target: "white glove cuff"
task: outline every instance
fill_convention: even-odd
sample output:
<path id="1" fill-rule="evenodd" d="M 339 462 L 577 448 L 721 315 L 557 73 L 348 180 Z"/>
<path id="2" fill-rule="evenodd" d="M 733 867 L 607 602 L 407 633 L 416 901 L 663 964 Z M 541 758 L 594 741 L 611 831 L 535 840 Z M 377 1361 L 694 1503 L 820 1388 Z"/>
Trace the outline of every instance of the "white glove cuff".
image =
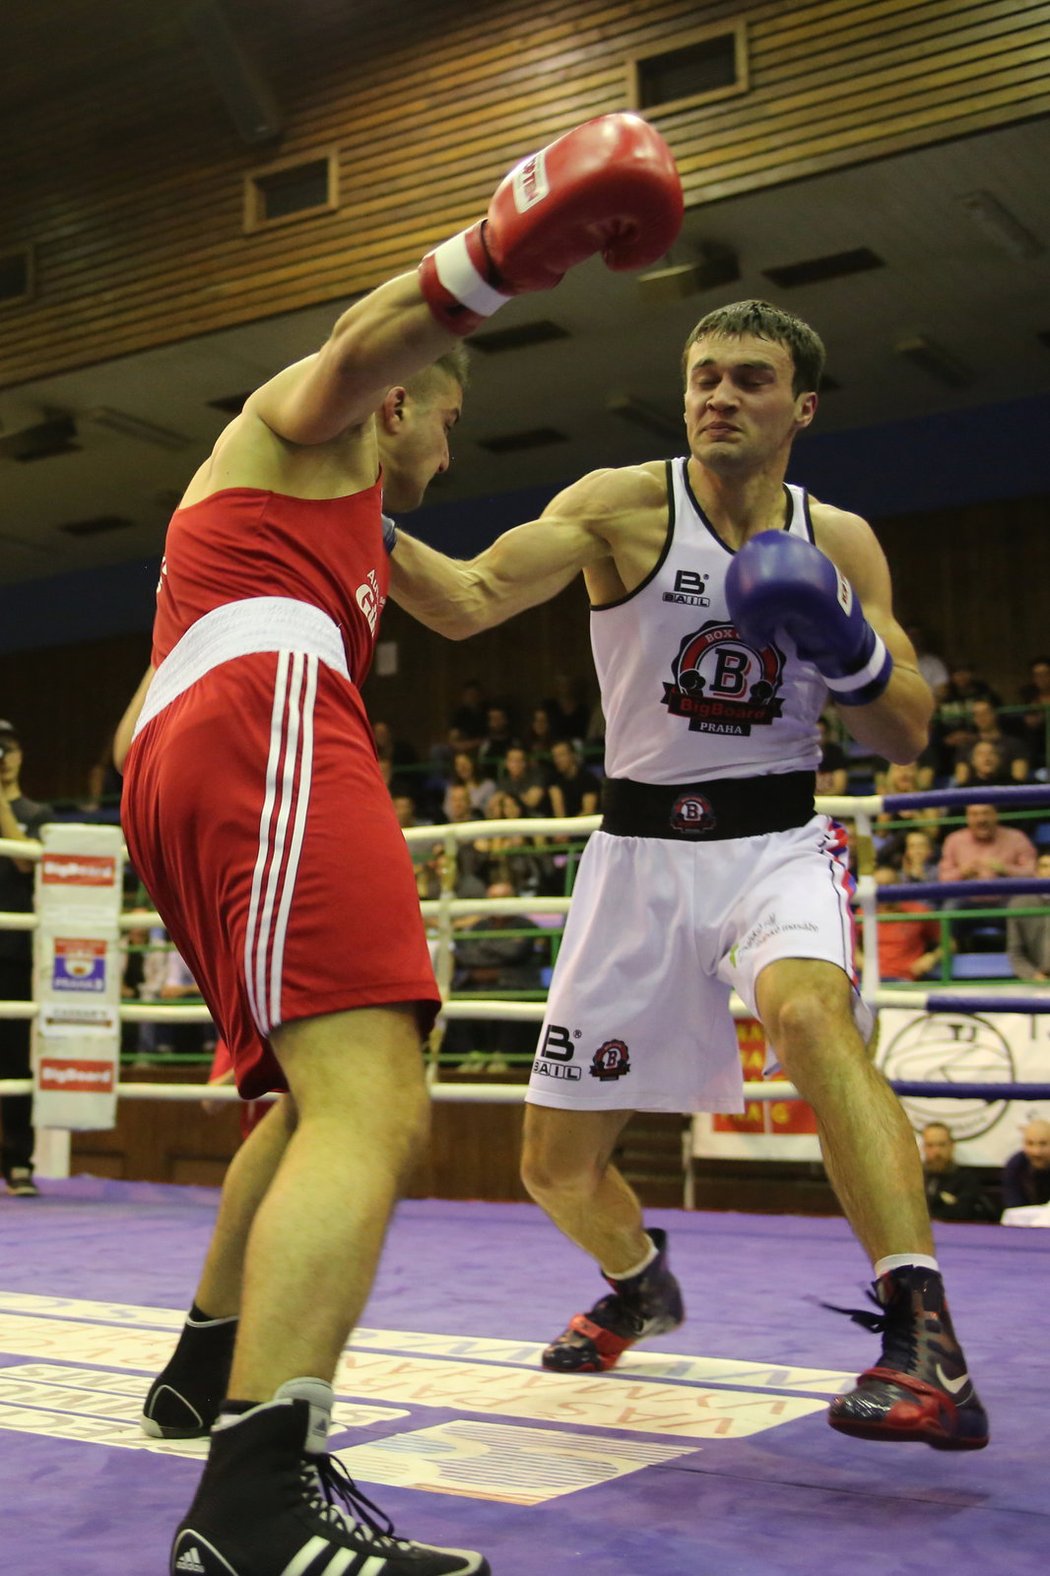
<path id="1" fill-rule="evenodd" d="M 512 298 L 496 290 L 485 281 L 475 266 L 469 252 L 466 231 L 440 244 L 431 254 L 440 283 L 454 299 L 479 316 L 490 316 Z"/>

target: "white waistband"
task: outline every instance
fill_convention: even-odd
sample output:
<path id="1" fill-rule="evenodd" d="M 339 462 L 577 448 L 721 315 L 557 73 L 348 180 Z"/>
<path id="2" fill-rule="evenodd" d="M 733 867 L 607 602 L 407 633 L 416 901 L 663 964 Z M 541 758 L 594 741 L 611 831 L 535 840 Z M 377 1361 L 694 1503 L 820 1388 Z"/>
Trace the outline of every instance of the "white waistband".
<path id="1" fill-rule="evenodd" d="M 262 597 L 243 600 L 220 606 L 198 619 L 184 634 L 155 673 L 134 731 L 136 735 L 153 717 L 213 668 L 237 657 L 258 652 L 293 651 L 314 655 L 347 678 L 349 674 L 343 644 L 337 624 L 316 606 L 290 598 Z"/>

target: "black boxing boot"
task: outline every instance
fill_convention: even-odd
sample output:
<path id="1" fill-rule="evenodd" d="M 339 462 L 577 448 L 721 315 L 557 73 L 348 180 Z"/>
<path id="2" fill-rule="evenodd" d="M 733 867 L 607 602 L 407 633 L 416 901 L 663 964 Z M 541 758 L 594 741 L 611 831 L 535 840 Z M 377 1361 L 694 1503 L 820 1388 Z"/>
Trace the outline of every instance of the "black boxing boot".
<path id="1" fill-rule="evenodd" d="M 872 1300 L 881 1312 L 840 1309 L 858 1323 L 883 1335 L 880 1363 L 860 1375 L 855 1389 L 831 1402 L 827 1421 L 838 1431 L 869 1440 L 922 1441 L 939 1450 L 981 1449 L 989 1443 L 988 1419 L 968 1373 L 965 1357 L 954 1333 L 940 1273 L 925 1267 L 907 1266 L 886 1272 L 875 1282 Z"/>
<path id="2" fill-rule="evenodd" d="M 671 1331 L 683 1323 L 685 1313 L 679 1285 L 668 1267 L 666 1232 L 656 1227 L 647 1232 L 658 1254 L 642 1272 L 627 1279 L 606 1278 L 613 1292 L 600 1299 L 587 1314 L 575 1314 L 564 1332 L 542 1352 L 541 1363 L 546 1370 L 558 1372 L 599 1372 L 612 1368 L 626 1349 L 643 1339 Z"/>

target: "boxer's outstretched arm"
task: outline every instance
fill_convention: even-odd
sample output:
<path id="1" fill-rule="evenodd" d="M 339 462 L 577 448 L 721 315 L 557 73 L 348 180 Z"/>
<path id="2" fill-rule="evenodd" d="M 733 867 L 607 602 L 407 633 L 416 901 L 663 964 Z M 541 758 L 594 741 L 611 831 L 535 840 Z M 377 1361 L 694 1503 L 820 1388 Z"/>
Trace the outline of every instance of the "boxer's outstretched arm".
<path id="1" fill-rule="evenodd" d="M 485 218 L 425 256 L 416 272 L 394 279 L 348 309 L 319 353 L 285 370 L 251 397 L 247 407 L 286 441 L 306 445 L 324 443 L 368 419 L 388 389 L 420 373 L 515 295 L 554 287 L 568 270 L 599 252 L 612 269 L 641 268 L 664 254 L 679 232 L 683 211 L 681 185 L 671 152 L 659 133 L 636 115 L 616 113 L 586 122 L 514 167 L 495 190 Z"/>
<path id="2" fill-rule="evenodd" d="M 474 560 L 455 560 L 400 531 L 390 562 L 390 597 L 426 627 L 451 639 L 462 639 L 496 625 L 526 609 L 549 600 L 568 585 L 585 566 L 608 554 L 608 548 L 587 526 L 569 517 L 546 513 L 541 519 L 510 529 Z"/>

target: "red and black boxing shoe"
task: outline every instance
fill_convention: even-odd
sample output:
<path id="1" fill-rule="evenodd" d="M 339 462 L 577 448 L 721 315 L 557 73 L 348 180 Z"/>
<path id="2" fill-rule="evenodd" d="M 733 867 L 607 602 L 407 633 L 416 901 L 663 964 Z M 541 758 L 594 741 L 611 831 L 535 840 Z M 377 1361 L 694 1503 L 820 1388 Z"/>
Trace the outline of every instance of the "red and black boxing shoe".
<path id="1" fill-rule="evenodd" d="M 668 1268 L 666 1232 L 654 1227 L 648 1234 L 657 1250 L 656 1258 L 641 1274 L 622 1280 L 606 1277 L 613 1291 L 599 1300 L 587 1314 L 575 1314 L 564 1332 L 543 1351 L 540 1363 L 547 1371 L 573 1373 L 606 1371 L 615 1365 L 625 1350 L 643 1339 L 670 1332 L 681 1325 L 685 1317 L 680 1287 Z"/>
<path id="2" fill-rule="evenodd" d="M 860 1375 L 855 1389 L 833 1401 L 827 1417 L 831 1426 L 842 1433 L 871 1440 L 919 1441 L 941 1450 L 983 1449 L 989 1442 L 988 1418 L 968 1374 L 965 1357 L 954 1333 L 939 1273 L 926 1268 L 907 1266 L 884 1275 L 875 1283 L 873 1300 L 882 1311 L 834 1309 L 884 1336 L 880 1363 Z"/>

